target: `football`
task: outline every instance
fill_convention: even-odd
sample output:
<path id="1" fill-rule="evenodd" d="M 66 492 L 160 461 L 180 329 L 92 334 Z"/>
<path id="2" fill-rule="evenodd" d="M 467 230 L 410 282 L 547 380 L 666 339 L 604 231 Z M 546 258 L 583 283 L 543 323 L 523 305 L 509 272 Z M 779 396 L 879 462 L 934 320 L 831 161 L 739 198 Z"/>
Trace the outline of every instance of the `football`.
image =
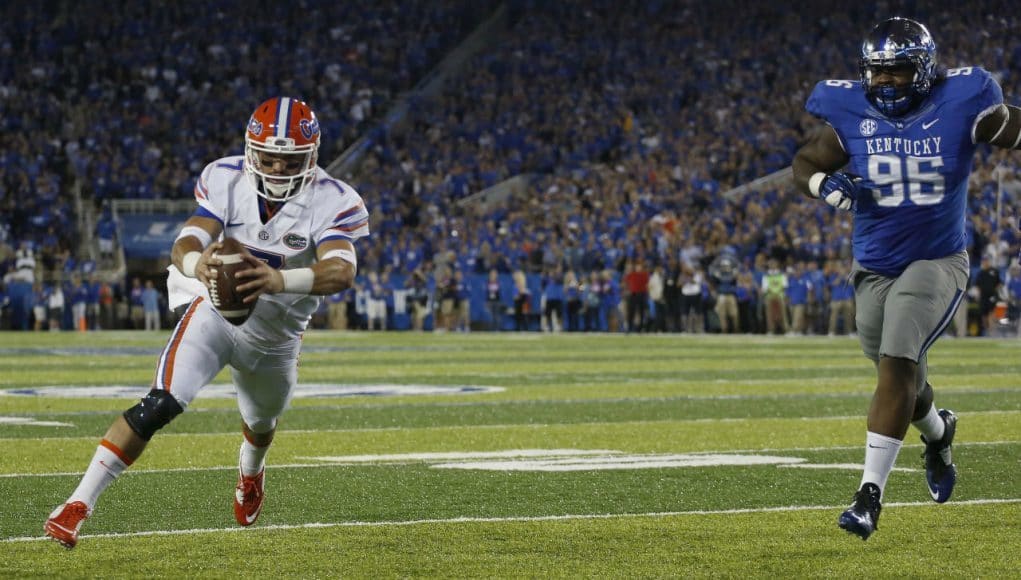
<path id="1" fill-rule="evenodd" d="M 211 279 L 209 291 L 211 301 L 222 316 L 232 324 L 239 325 L 245 322 L 254 307 L 255 303 L 243 303 L 244 296 L 236 289 L 240 283 L 236 277 L 237 272 L 251 268 L 243 259 L 244 246 L 234 238 L 225 238 L 222 242 L 223 246 L 214 256 L 223 262 L 222 266 L 215 268 L 215 276 Z"/>

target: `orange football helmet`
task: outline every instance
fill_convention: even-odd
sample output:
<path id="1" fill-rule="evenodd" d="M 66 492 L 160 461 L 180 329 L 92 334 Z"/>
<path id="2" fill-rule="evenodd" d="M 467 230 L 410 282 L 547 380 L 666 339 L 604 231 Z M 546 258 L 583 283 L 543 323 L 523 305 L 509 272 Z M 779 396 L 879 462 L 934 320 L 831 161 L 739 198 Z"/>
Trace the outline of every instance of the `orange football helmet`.
<path id="1" fill-rule="evenodd" d="M 280 202 L 291 199 L 302 193 L 313 180 L 317 169 L 318 149 L 320 142 L 320 126 L 316 115 L 309 105 L 300 100 L 287 97 L 273 97 L 260 104 L 253 113 L 248 123 L 245 141 L 245 173 L 258 194 L 271 201 Z"/>

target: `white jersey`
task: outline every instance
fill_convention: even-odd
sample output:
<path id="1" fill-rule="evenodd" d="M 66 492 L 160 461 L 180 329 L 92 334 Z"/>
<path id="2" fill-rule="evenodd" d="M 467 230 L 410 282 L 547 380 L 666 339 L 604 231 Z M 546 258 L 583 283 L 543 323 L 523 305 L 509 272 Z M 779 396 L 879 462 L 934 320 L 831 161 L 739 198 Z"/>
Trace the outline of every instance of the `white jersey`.
<path id="1" fill-rule="evenodd" d="M 369 234 L 368 214 L 362 199 L 351 186 L 330 176 L 321 168 L 317 168 L 315 178 L 301 194 L 286 202 L 264 225 L 260 212 L 260 198 L 243 171 L 244 156 L 233 156 L 220 159 L 206 166 L 194 190 L 199 206 L 194 215 L 216 219 L 223 227 L 223 236 L 235 238 L 247 247 L 254 256 L 281 270 L 308 267 L 317 261 L 316 247 L 327 240 L 338 239 L 356 240 Z M 304 329 L 323 297 L 304 294 L 279 293 L 261 296 L 252 315 L 299 332 Z M 168 282 L 169 307 L 173 309 L 189 302 L 197 296 L 208 296 L 208 291 L 198 280 L 186 277 L 171 264 Z"/>

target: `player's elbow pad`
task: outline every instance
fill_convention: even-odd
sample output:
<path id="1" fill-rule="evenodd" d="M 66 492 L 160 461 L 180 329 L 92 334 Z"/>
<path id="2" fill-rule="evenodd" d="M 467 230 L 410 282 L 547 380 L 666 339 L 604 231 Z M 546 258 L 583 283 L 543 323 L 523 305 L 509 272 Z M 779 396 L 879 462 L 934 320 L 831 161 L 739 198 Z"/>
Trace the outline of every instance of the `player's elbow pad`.
<path id="1" fill-rule="evenodd" d="M 1021 108 L 1008 105 L 1002 106 L 1006 111 L 1002 122 L 994 134 L 989 138 L 988 142 L 993 145 L 1005 148 L 1013 149 L 1017 149 L 1021 148 Z"/>

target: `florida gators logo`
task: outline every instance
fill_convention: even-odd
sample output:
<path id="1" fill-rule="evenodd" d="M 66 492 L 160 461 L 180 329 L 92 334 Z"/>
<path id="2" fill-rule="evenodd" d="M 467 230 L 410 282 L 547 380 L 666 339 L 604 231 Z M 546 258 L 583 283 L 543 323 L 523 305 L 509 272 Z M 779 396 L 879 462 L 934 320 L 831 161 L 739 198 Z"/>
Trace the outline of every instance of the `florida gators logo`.
<path id="1" fill-rule="evenodd" d="M 299 126 L 301 133 L 306 140 L 312 140 L 314 136 L 318 135 L 320 131 L 319 123 L 317 119 L 301 119 Z"/>
<path id="2" fill-rule="evenodd" d="M 249 132 L 256 136 L 260 136 L 263 131 L 263 123 L 259 121 L 253 116 L 250 120 L 248 127 Z"/>
<path id="3" fill-rule="evenodd" d="M 284 244 L 289 248 L 296 250 L 301 250 L 306 248 L 308 244 L 308 240 L 300 235 L 292 233 L 288 233 L 283 239 Z"/>

